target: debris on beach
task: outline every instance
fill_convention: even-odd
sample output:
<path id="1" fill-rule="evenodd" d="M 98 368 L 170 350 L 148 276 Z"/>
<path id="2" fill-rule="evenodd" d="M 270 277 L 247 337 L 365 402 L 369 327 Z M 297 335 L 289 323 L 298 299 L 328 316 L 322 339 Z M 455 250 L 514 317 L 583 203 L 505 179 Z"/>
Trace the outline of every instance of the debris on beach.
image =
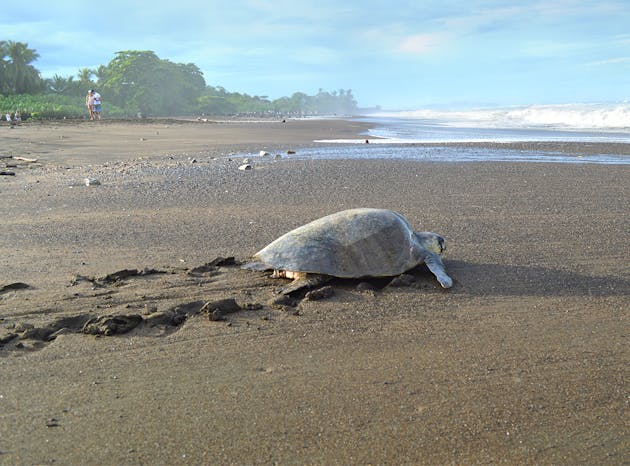
<path id="1" fill-rule="evenodd" d="M 263 157 L 271 155 L 270 154 L 270 153 L 266 151 L 262 150 L 259 152 L 259 156 Z"/>
<path id="2" fill-rule="evenodd" d="M 34 166 L 41 166 L 37 163 L 38 159 L 29 158 L 20 156 L 4 155 L 0 155 L 0 160 L 4 160 L 2 168 L 4 169 L 0 171 L 0 176 L 16 176 L 16 172 L 12 170 L 5 170 L 8 169 L 14 169 L 23 168 L 29 164 L 37 164 L 27 167 L 31 168 Z M 14 161 L 14 163 L 9 161 Z"/>
<path id="3" fill-rule="evenodd" d="M 252 168 L 253 168 L 251 164 L 243 164 L 238 167 L 238 170 L 244 171 L 248 170 L 252 170 Z"/>
<path id="4" fill-rule="evenodd" d="M 278 160 L 282 158 L 282 155 L 281 154 L 277 154 L 274 156 L 276 160 Z"/>
<path id="5" fill-rule="evenodd" d="M 13 158 L 15 160 L 24 162 L 29 163 L 37 163 L 38 159 L 34 159 L 18 156 L 13 156 L 10 158 Z"/>
<path id="6" fill-rule="evenodd" d="M 295 155 L 296 153 L 296 151 L 292 150 L 287 150 L 287 155 Z"/>
<path id="7" fill-rule="evenodd" d="M 90 177 L 88 177 L 84 179 L 84 182 L 86 186 L 96 186 L 101 185 L 101 183 L 98 179 Z"/>

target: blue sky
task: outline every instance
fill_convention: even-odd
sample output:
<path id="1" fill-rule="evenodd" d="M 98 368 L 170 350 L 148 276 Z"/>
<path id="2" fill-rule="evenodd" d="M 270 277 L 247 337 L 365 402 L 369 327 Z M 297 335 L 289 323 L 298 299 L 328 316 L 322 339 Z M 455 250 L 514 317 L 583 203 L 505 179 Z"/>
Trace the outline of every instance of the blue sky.
<path id="1" fill-rule="evenodd" d="M 119 50 L 151 50 L 170 61 L 196 64 L 204 73 L 207 84 L 221 86 L 229 90 L 275 98 L 301 91 L 312 95 L 319 90 L 352 89 L 361 106 L 379 105 L 388 109 L 409 109 L 436 106 L 449 108 L 568 103 L 615 102 L 630 100 L 630 0 L 436 1 L 356 0 L 243 0 L 109 1 L 96 3 L 75 0 L 5 1 L 0 10 L 0 39 L 26 42 L 41 55 L 35 64 L 44 77 L 76 75 L 80 68 L 95 68 L 110 61 Z"/>

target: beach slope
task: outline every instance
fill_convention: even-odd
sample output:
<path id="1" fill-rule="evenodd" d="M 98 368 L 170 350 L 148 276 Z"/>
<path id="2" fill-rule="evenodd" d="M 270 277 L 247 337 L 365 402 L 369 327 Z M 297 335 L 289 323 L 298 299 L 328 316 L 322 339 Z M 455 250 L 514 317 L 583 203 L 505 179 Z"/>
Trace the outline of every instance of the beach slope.
<path id="1" fill-rule="evenodd" d="M 362 136 L 364 123 L 326 120 L 275 122 L 122 122 L 47 124 L 0 129 L 7 135 L 3 155 L 37 160 L 0 159 L 15 176 L 0 176 L 0 363 L 0 464 L 113 464 L 392 463 L 623 464 L 628 459 L 627 400 L 628 357 L 627 320 L 630 303 L 629 166 L 536 163 L 439 163 L 387 160 L 293 160 L 286 152 L 313 145 L 312 140 Z M 243 270 L 238 265 L 279 235 L 322 215 L 354 207 L 388 208 L 401 212 L 417 230 L 435 231 L 446 237 L 445 265 L 455 284 L 445 291 L 424 267 L 414 271 L 402 283 L 335 281 L 331 297 L 294 303 L 276 303 L 278 281 L 263 273 Z M 238 170 L 244 154 L 262 150 L 283 157 L 251 157 L 252 170 Z M 84 186 L 85 177 L 99 179 L 100 185 Z"/>

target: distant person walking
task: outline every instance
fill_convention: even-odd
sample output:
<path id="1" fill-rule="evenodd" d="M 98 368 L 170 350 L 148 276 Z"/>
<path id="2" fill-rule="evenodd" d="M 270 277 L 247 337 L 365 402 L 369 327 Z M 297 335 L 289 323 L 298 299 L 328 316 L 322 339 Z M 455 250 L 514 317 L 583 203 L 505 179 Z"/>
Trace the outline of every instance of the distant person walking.
<path id="1" fill-rule="evenodd" d="M 101 120 L 102 110 L 102 106 L 101 108 L 102 102 L 101 96 L 97 91 L 93 90 L 92 89 L 93 103 L 93 107 L 94 119 Z"/>
<path id="2" fill-rule="evenodd" d="M 94 101 L 93 94 L 94 90 L 90 89 L 87 94 L 85 98 L 85 104 L 88 110 L 90 118 L 90 120 L 94 120 Z"/>
<path id="3" fill-rule="evenodd" d="M 85 99 L 85 104 L 87 109 L 88 109 L 90 120 L 94 120 L 93 108 L 93 104 L 92 91 L 90 88 L 87 93 Z"/>

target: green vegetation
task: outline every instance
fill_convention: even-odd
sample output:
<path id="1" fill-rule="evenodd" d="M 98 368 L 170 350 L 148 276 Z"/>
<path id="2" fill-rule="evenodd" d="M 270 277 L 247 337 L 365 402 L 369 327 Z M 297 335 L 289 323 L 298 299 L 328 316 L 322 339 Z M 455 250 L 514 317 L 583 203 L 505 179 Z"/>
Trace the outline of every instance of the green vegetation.
<path id="1" fill-rule="evenodd" d="M 0 41 L 0 94 L 17 94 L 35 92 L 41 91 L 45 88 L 38 72 L 31 63 L 36 60 L 39 56 L 36 51 L 28 48 L 27 44 L 13 41 Z"/>
<path id="2" fill-rule="evenodd" d="M 4 113 L 19 110 L 24 118 L 56 119 L 61 118 L 82 118 L 86 116 L 85 97 L 88 89 L 96 89 L 104 96 L 104 112 L 107 117 L 166 116 L 189 115 L 230 115 L 239 114 L 262 115 L 309 115 L 352 114 L 357 112 L 357 105 L 351 90 L 342 90 L 330 92 L 321 90 L 315 95 L 311 96 L 298 92 L 289 97 L 270 100 L 265 96 L 252 96 L 235 92 L 230 92 L 223 88 L 206 85 L 202 72 L 196 65 L 175 63 L 159 58 L 153 51 L 121 51 L 106 65 L 101 65 L 95 70 L 84 68 L 79 70 L 77 76 L 64 77 L 56 75 L 51 79 L 42 79 L 40 73 L 32 64 L 40 56 L 35 50 L 29 49 L 27 44 L 13 41 L 0 41 L 0 111 Z"/>
<path id="3" fill-rule="evenodd" d="M 0 95 L 0 110 L 2 115 L 9 112 L 13 118 L 15 111 L 19 110 L 23 119 L 33 118 L 36 119 L 73 119 L 86 117 L 86 110 L 84 97 L 75 97 L 43 93 L 34 95 L 30 94 L 19 94 L 4 96 Z M 117 107 L 110 104 L 107 107 L 109 117 L 117 118 L 121 118 L 127 115 L 124 111 Z"/>

